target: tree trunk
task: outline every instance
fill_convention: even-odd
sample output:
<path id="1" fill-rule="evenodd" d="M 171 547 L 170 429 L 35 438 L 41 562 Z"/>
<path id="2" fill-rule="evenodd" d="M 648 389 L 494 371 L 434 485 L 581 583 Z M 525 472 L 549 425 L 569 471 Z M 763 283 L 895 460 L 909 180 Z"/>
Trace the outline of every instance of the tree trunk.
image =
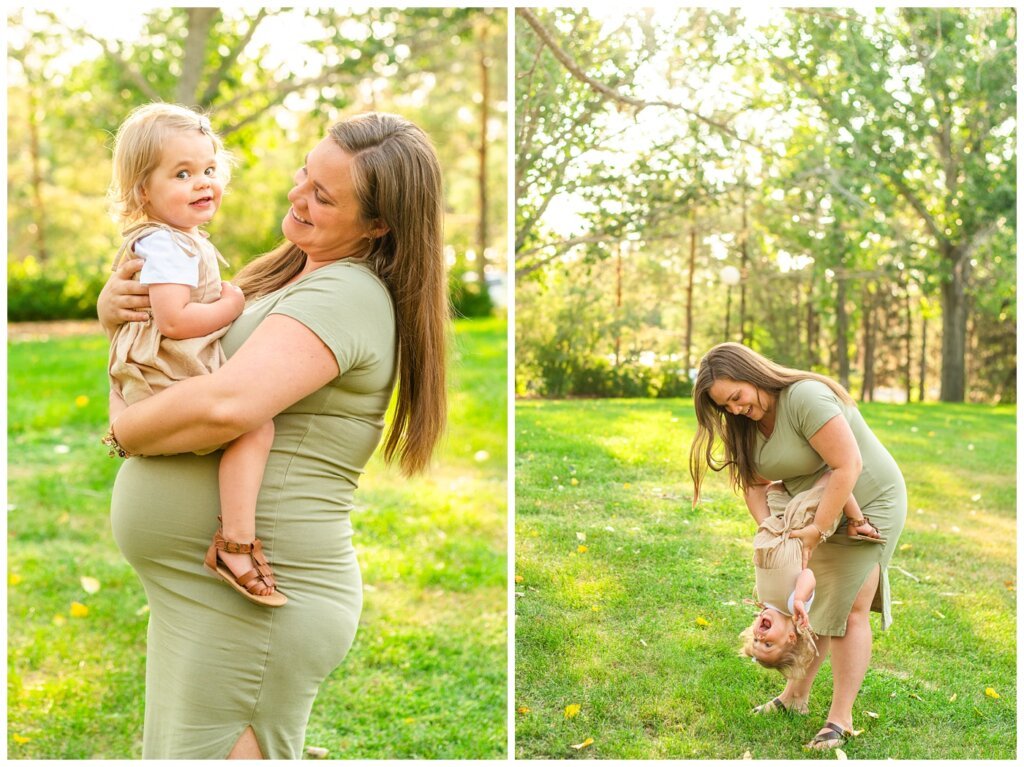
<path id="1" fill-rule="evenodd" d="M 927 360 L 927 328 L 928 326 L 927 317 L 922 314 L 921 329 L 920 363 L 918 384 L 919 396 L 919 401 L 923 403 L 926 399 L 926 382 Z"/>
<path id="2" fill-rule="evenodd" d="M 620 362 L 622 319 L 621 315 L 622 297 L 622 266 L 621 243 L 617 243 L 615 248 L 616 256 L 616 322 L 614 355 L 615 357 L 615 368 L 619 366 Z"/>
<path id="3" fill-rule="evenodd" d="M 970 273 L 970 260 L 964 257 L 963 247 L 942 242 L 943 257 L 952 265 L 950 277 L 941 285 L 943 327 L 942 332 L 942 358 L 940 388 L 940 400 L 944 402 L 963 402 L 965 393 L 965 375 L 967 308 L 966 290 Z"/>
<path id="4" fill-rule="evenodd" d="M 43 183 L 37 116 L 37 103 L 34 83 L 31 78 L 27 84 L 26 91 L 28 99 L 28 122 L 32 176 L 33 223 L 35 227 L 36 255 L 40 265 L 46 264 L 48 257 L 45 234 L 45 210 L 42 191 Z"/>
<path id="5" fill-rule="evenodd" d="M 904 283 L 904 299 L 905 316 L 904 349 L 905 352 L 903 377 L 905 381 L 906 400 L 909 404 L 912 400 L 912 386 L 913 382 L 912 363 L 912 333 L 913 329 L 912 318 L 912 305 L 910 293 L 908 286 Z"/>
<path id="6" fill-rule="evenodd" d="M 875 384 L 874 367 L 875 345 L 874 301 L 870 286 L 866 283 L 863 289 L 862 323 L 863 341 L 863 380 L 861 394 L 861 402 L 867 402 L 873 401 L 873 392 Z"/>
<path id="7" fill-rule="evenodd" d="M 220 12 L 218 8 L 194 8 L 187 8 L 188 20 L 183 59 L 181 63 L 181 74 L 175 90 L 175 99 L 178 103 L 188 106 L 196 106 L 199 98 L 199 85 L 205 66 L 205 54 L 211 26 Z"/>
<path id="8" fill-rule="evenodd" d="M 740 302 L 739 317 L 740 343 L 747 344 L 748 340 L 746 329 L 746 284 L 749 258 L 748 247 L 747 197 L 745 184 L 741 189 L 742 210 L 741 237 Z"/>
<path id="9" fill-rule="evenodd" d="M 848 317 L 846 307 L 846 282 L 840 266 L 840 274 L 837 280 L 836 301 L 836 357 L 838 365 L 839 382 L 845 389 L 849 390 L 850 382 L 850 367 L 848 341 Z"/>
<path id="10" fill-rule="evenodd" d="M 490 105 L 490 75 L 491 63 L 487 51 L 489 18 L 479 25 L 479 58 L 481 97 L 480 114 L 480 134 L 478 175 L 479 220 L 478 231 L 478 260 L 480 280 L 486 290 L 485 276 L 486 268 L 486 249 L 488 242 L 488 196 L 487 192 L 488 124 Z"/>
<path id="11" fill-rule="evenodd" d="M 686 295 L 686 316 L 684 350 L 684 369 L 688 378 L 691 365 L 692 333 L 692 312 L 694 279 L 696 252 L 696 227 L 692 226 L 690 236 L 690 255 Z"/>
<path id="12" fill-rule="evenodd" d="M 808 285 L 808 294 L 806 310 L 806 365 L 807 369 L 813 369 L 819 362 L 817 355 L 817 315 L 815 311 L 813 296 L 814 294 L 814 277 L 812 272 Z"/>

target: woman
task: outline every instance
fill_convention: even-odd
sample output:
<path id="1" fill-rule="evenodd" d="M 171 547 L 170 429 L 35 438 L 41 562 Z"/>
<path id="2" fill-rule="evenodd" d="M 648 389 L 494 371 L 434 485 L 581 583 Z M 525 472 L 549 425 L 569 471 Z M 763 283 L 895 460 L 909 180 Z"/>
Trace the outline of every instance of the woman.
<path id="1" fill-rule="evenodd" d="M 896 462 L 867 426 L 848 393 L 832 380 L 818 374 L 781 367 L 740 344 L 725 343 L 712 348 L 701 361 L 692 393 L 699 427 L 689 455 L 697 502 L 705 470 L 728 468 L 733 487 L 742 488 L 749 511 L 758 525 L 769 514 L 766 496 L 768 482 L 782 480 L 791 496 L 810 488 L 823 473 L 832 469 L 812 524 L 790 533 L 803 543 L 805 562 L 812 557 L 818 589 L 808 617 L 818 637 L 818 653 L 803 679 L 789 681 L 780 696 L 754 710 L 761 713 L 784 709 L 805 712 L 810 688 L 823 659 L 831 649 L 834 685 L 833 698 L 825 724 L 808 746 L 818 749 L 839 746 L 853 731 L 852 707 L 870 661 L 872 635 L 868 612 L 881 612 L 883 631 L 892 623 L 887 568 L 905 522 L 907 501 L 904 481 Z M 874 528 L 871 537 L 881 536 L 886 543 L 855 540 L 846 535 L 846 518 L 831 537 L 821 532 L 832 529 L 851 493 Z M 724 456 L 716 459 L 713 448 L 719 439 L 724 445 Z"/>
<path id="2" fill-rule="evenodd" d="M 442 249 L 442 185 L 437 157 L 423 131 L 397 116 L 371 113 L 340 122 L 307 156 L 288 195 L 291 206 L 281 225 L 286 243 L 242 269 L 235 282 L 248 299 L 246 309 L 222 340 L 229 361 L 214 373 L 186 380 L 124 410 L 111 426 L 114 440 L 132 457 L 121 466 L 113 492 L 112 523 L 117 543 L 143 582 L 150 603 L 143 758 L 299 758 L 310 709 L 319 685 L 342 660 L 354 639 L 363 593 L 349 519 L 353 490 L 382 433 L 385 413 L 397 378 L 398 402 L 383 453 L 388 462 L 397 458 L 406 475 L 425 469 L 445 424 L 445 344 L 449 316 Z M 250 604 L 203 571 L 201 557 L 218 525 L 217 455 L 197 456 L 190 451 L 224 443 L 271 417 L 277 429 L 259 497 L 257 526 L 287 604 L 273 611 Z M 140 263 L 127 262 L 100 295 L 99 314 L 108 330 L 123 321 L 146 319 L 144 290 L 129 278 Z"/>

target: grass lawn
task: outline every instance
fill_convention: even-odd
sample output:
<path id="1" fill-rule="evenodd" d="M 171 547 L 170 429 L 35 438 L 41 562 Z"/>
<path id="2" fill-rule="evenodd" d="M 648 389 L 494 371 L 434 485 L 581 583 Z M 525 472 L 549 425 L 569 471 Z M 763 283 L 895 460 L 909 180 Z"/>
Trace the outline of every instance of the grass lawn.
<path id="1" fill-rule="evenodd" d="M 329 749 L 329 758 L 501 758 L 507 756 L 506 425 L 506 325 L 503 319 L 459 321 L 456 331 L 449 434 L 435 471 L 409 482 L 374 459 L 356 496 L 360 508 L 352 515 L 366 592 L 358 636 L 346 662 L 322 685 L 310 722 L 305 745 Z M 106 419 L 106 339 L 94 334 L 38 340 L 12 340 L 9 345 L 8 434 L 8 753 L 11 759 L 136 758 L 140 757 L 147 613 L 143 588 L 117 549 L 109 531 L 109 495 L 117 465 L 98 444 Z"/>
<path id="2" fill-rule="evenodd" d="M 754 608 L 742 602 L 753 589 L 751 550 L 754 527 L 741 498 L 730 491 L 725 477 L 712 474 L 702 506 L 692 510 L 687 456 L 695 425 L 691 400 L 519 401 L 516 422 L 516 624 L 515 737 L 517 758 L 739 759 L 747 752 L 755 759 L 833 758 L 837 755 L 801 750 L 825 719 L 832 691 L 831 668 L 827 660 L 810 695 L 811 716 L 750 717 L 749 709 L 782 691 L 782 676 L 737 657 L 738 633 L 752 620 Z M 861 412 L 903 469 L 909 492 L 909 516 L 890 570 L 894 623 L 884 634 L 874 613 L 873 659 L 854 709 L 854 727 L 864 732 L 843 747 L 851 759 L 1014 759 L 1016 752 L 1016 648 L 1015 407 L 866 404 Z"/>

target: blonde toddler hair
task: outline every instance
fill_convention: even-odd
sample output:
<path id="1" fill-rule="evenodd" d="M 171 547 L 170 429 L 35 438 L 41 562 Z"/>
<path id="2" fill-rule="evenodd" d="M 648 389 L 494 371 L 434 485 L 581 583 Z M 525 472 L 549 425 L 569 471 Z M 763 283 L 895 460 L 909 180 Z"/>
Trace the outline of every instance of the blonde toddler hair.
<path id="1" fill-rule="evenodd" d="M 197 130 L 207 135 L 212 141 L 216 154 L 218 175 L 226 186 L 230 178 L 231 156 L 225 149 L 221 138 L 214 132 L 206 115 L 181 105 L 156 102 L 138 107 L 131 112 L 118 129 L 114 142 L 112 179 L 108 194 L 112 216 L 123 229 L 145 219 L 143 190 L 153 170 L 160 164 L 164 145 L 168 136 L 181 131 Z"/>
<path id="2" fill-rule="evenodd" d="M 739 652 L 740 656 L 752 657 L 760 666 L 777 669 L 787 680 L 801 679 L 806 675 L 806 671 L 817 652 L 812 632 L 808 629 L 803 629 L 794 622 L 795 640 L 787 646 L 776 661 L 762 661 L 755 656 L 753 651 L 754 643 L 754 627 L 753 623 L 749 626 L 739 635 L 743 642 Z"/>

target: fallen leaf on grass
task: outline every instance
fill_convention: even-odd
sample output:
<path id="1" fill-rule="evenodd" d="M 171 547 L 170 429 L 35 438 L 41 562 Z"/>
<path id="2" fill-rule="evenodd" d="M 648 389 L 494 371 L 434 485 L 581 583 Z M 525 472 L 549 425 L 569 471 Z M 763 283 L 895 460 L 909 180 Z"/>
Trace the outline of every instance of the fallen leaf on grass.
<path id="1" fill-rule="evenodd" d="M 874 719 L 878 719 L 879 715 L 875 712 L 869 711 L 864 711 L 865 715 L 869 717 Z"/>
<path id="2" fill-rule="evenodd" d="M 320 747 L 315 747 L 311 746 L 306 748 L 306 754 L 312 758 L 317 759 L 326 759 L 329 753 L 328 749 Z"/>
<path id="3" fill-rule="evenodd" d="M 513 580 L 517 583 L 520 583 L 524 581 L 524 577 L 520 575 L 515 575 Z"/>
<path id="4" fill-rule="evenodd" d="M 578 541 L 582 542 L 586 541 L 586 534 L 583 532 L 576 532 L 576 537 Z"/>
<path id="5" fill-rule="evenodd" d="M 953 693 L 951 697 L 949 698 L 949 702 L 953 702 L 957 699 L 958 695 L 957 693 Z"/>
<path id="6" fill-rule="evenodd" d="M 985 690 L 985 695 L 994 699 L 999 699 L 1000 695 L 991 687 L 987 687 Z"/>
<path id="7" fill-rule="evenodd" d="M 570 704 L 565 707 L 564 712 L 564 716 L 567 720 L 575 717 L 580 713 L 581 705 L 579 704 Z"/>
<path id="8" fill-rule="evenodd" d="M 96 594 L 101 588 L 99 580 L 89 576 L 82 576 L 80 580 L 81 585 L 84 591 L 89 594 Z"/>
<path id="9" fill-rule="evenodd" d="M 744 760 L 752 760 L 752 756 L 751 752 L 748 750 L 746 751 L 745 751 L 741 758 Z"/>
<path id="10" fill-rule="evenodd" d="M 581 750 L 589 746 L 594 742 L 593 738 L 586 738 L 582 743 L 578 744 L 571 745 L 571 748 L 578 750 Z"/>
<path id="11" fill-rule="evenodd" d="M 85 605 L 76 601 L 71 603 L 70 612 L 72 617 L 86 617 L 89 613 L 89 608 Z"/>
<path id="12" fill-rule="evenodd" d="M 639 641 L 642 646 L 646 647 L 648 646 L 645 640 L 641 639 Z"/>
<path id="13" fill-rule="evenodd" d="M 519 706 L 521 707 L 517 708 L 517 713 L 524 715 L 530 713 L 531 709 L 527 706 Z"/>
<path id="14" fill-rule="evenodd" d="M 915 693 L 910 693 L 909 696 L 910 697 L 919 701 L 923 702 L 923 698 L 919 695 Z"/>
<path id="15" fill-rule="evenodd" d="M 846 754 L 842 749 L 837 747 L 835 750 L 837 760 L 847 760 L 848 758 Z"/>
<path id="16" fill-rule="evenodd" d="M 1006 589 L 1010 591 L 1014 591 L 1015 589 L 1015 584 L 1013 580 L 1009 580 L 1004 582 L 1004 585 Z"/>
<path id="17" fill-rule="evenodd" d="M 698 616 L 695 621 L 698 626 L 705 627 L 710 625 L 710 622 L 702 617 Z"/>

